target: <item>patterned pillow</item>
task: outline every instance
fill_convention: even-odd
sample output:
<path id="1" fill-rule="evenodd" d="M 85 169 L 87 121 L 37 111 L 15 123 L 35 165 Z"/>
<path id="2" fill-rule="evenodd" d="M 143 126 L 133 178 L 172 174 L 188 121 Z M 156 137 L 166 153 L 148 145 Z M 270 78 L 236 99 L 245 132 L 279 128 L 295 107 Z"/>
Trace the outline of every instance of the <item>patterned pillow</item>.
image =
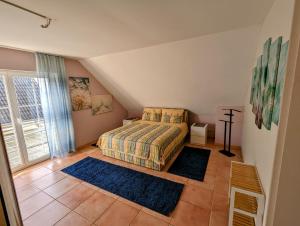
<path id="1" fill-rule="evenodd" d="M 181 115 L 172 115 L 170 121 L 172 123 L 182 123 L 183 120 L 183 116 Z"/>
<path id="2" fill-rule="evenodd" d="M 163 113 L 162 114 L 162 120 L 161 121 L 163 122 L 170 123 L 171 114 L 170 116 L 169 114 L 165 112 Z"/>
<path id="3" fill-rule="evenodd" d="M 151 113 L 151 112 L 144 111 L 142 116 L 142 120 L 149 121 L 150 121 Z"/>
<path id="4" fill-rule="evenodd" d="M 163 109 L 162 112 L 162 122 L 171 123 L 181 123 L 183 122 L 183 118 L 184 110 L 182 109 Z"/>
<path id="5" fill-rule="evenodd" d="M 159 113 L 157 112 L 153 112 L 151 116 L 152 116 L 151 119 L 151 121 L 160 122 L 161 120 L 161 112 Z"/>
<path id="6" fill-rule="evenodd" d="M 161 109 L 157 108 L 144 108 L 144 112 L 143 115 L 142 120 L 151 121 L 160 122 L 161 120 Z"/>

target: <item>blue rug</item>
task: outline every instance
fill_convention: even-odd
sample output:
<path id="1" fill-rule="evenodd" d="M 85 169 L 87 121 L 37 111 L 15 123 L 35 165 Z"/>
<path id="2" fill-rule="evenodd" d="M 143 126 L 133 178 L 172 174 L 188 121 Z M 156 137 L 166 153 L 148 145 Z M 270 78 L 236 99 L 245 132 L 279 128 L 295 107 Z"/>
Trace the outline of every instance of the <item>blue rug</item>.
<path id="1" fill-rule="evenodd" d="M 64 172 L 73 176 L 96 186 L 146 207 L 162 214 L 167 215 L 174 210 L 179 199 L 184 186 L 183 184 L 178 183 L 157 177 L 140 172 L 103 161 L 94 158 L 88 157 L 62 170 Z"/>
<path id="2" fill-rule="evenodd" d="M 185 177 L 201 181 L 205 180 L 204 179 L 205 174 L 210 154 L 210 150 L 190 147 L 185 146 L 175 161 L 169 169 L 168 172 L 174 174 Z"/>

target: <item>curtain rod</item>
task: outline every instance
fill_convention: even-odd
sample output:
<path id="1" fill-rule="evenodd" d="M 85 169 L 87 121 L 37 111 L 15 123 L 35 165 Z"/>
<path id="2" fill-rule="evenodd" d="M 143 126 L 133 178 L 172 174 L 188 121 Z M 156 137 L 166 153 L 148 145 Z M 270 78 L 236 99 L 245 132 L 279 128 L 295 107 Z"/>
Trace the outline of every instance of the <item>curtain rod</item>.
<path id="1" fill-rule="evenodd" d="M 0 0 L 2 2 L 9 5 L 17 8 L 30 13 L 40 17 L 46 20 L 46 23 L 41 25 L 42 28 L 47 28 L 50 24 L 52 20 L 52 19 L 46 16 L 36 12 L 23 7 L 14 3 L 4 0 Z"/>

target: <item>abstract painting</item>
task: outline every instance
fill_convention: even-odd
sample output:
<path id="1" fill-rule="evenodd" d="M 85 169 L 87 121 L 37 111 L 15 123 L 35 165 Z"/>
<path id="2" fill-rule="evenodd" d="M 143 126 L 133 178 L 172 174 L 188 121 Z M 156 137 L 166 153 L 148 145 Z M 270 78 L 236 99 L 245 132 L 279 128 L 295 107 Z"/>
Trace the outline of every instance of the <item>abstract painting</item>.
<path id="1" fill-rule="evenodd" d="M 281 45 L 282 41 L 282 37 L 280 37 L 272 43 L 270 47 L 268 65 L 268 72 L 266 73 L 265 82 L 265 86 L 263 95 L 262 112 L 262 120 L 263 124 L 267 130 L 271 129 L 274 100 L 276 85 L 277 74 L 279 61 Z"/>
<path id="2" fill-rule="evenodd" d="M 272 120 L 277 126 L 279 123 L 280 108 L 281 98 L 284 86 L 284 80 L 286 69 L 287 60 L 288 54 L 288 49 L 289 43 L 287 40 L 287 42 L 283 44 L 281 48 L 279 62 L 277 78 L 276 85 L 274 101 L 274 106 L 273 111 Z"/>
<path id="3" fill-rule="evenodd" d="M 89 88 L 89 78 L 79 77 L 69 77 L 69 85 L 71 100 L 72 106 L 72 110 L 74 111 L 78 111 L 91 108 L 91 98 Z"/>
<path id="4" fill-rule="evenodd" d="M 253 104 L 254 95 L 255 91 L 255 82 L 257 74 L 257 68 L 255 68 L 257 67 L 253 68 L 252 73 L 252 81 L 251 85 L 250 98 L 250 104 Z"/>
<path id="5" fill-rule="evenodd" d="M 257 96 L 257 108 L 255 122 L 258 128 L 261 129 L 263 120 L 262 116 L 263 106 L 264 108 L 263 101 L 263 96 L 266 85 L 266 80 L 268 73 L 268 69 L 269 51 L 271 43 L 271 38 L 270 38 L 264 43 L 262 59 L 261 75 L 259 80 L 259 84 Z"/>
<path id="6" fill-rule="evenodd" d="M 257 62 L 256 69 L 256 73 L 254 81 L 254 86 L 253 101 L 252 99 L 253 103 L 252 111 L 256 116 L 258 109 L 258 103 L 260 92 L 260 79 L 262 72 L 262 55 L 258 57 Z"/>
<path id="7" fill-rule="evenodd" d="M 270 130 L 273 122 L 278 126 L 281 105 L 281 101 L 284 84 L 287 60 L 289 44 L 289 42 L 282 44 L 282 37 L 278 37 L 273 43 L 271 38 L 267 39 L 263 47 L 263 54 L 258 57 L 256 67 L 252 71 L 252 81 L 250 95 L 250 103 L 252 106 L 252 111 L 255 116 L 255 123 L 260 130 L 263 124 L 267 130 Z"/>
<path id="8" fill-rule="evenodd" d="M 96 96 L 92 96 L 92 114 L 94 115 L 98 115 L 103 113 L 112 111 L 112 96 L 110 95 L 94 95 Z"/>

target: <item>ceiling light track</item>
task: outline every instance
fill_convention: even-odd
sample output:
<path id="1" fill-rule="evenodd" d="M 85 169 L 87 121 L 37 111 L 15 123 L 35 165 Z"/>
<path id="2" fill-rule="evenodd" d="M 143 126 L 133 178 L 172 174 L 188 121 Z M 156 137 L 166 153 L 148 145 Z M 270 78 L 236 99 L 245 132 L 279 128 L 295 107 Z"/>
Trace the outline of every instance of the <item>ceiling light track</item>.
<path id="1" fill-rule="evenodd" d="M 21 6 L 5 0 L 0 0 L 2 2 L 9 5 L 17 8 L 27 12 L 33 14 L 46 20 L 45 24 L 42 24 L 41 27 L 44 28 L 48 28 L 52 20 L 52 19 L 48 17 L 34 11 L 28 9 Z"/>

